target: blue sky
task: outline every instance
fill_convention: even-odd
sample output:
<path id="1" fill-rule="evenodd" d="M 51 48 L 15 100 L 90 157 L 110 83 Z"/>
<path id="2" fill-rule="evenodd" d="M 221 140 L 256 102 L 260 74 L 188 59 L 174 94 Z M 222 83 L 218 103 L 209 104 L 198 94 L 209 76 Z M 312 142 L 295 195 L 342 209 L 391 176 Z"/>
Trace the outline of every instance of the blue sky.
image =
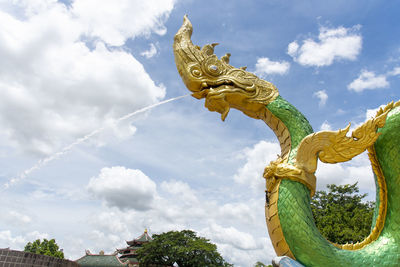
<path id="1" fill-rule="evenodd" d="M 204 108 L 204 103 L 189 96 L 179 99 L 117 123 L 117 119 L 136 110 L 167 99 L 188 94 L 176 70 L 172 50 L 173 36 L 179 28 L 184 14 L 188 15 L 194 27 L 192 39 L 195 44 L 220 43 L 215 52 L 219 57 L 231 52 L 231 64 L 237 67 L 244 66 L 277 86 L 281 95 L 304 113 L 315 130 L 344 128 L 350 121 L 353 127 L 361 123 L 381 105 L 399 99 L 400 58 L 399 5 L 396 1 L 175 1 L 106 1 L 83 0 L 62 2 L 52 1 L 0 1 L 0 137 L 0 174 L 2 210 L 0 216 L 0 246 L 21 249 L 29 241 L 39 238 L 55 238 L 70 259 L 78 259 L 86 250 L 111 252 L 125 246 L 125 241 L 139 236 L 146 227 L 152 234 L 172 230 L 192 229 L 216 243 L 221 254 L 236 266 L 251 266 L 257 261 L 269 263 L 275 255 L 268 237 L 264 216 L 264 184 L 261 176 L 263 169 L 280 151 L 273 134 L 263 122 L 251 119 L 233 109 L 223 123 L 219 115 Z M 318 188 L 322 189 L 329 183 L 351 183 L 358 181 L 361 190 L 373 198 L 374 186 L 368 160 L 363 154 L 349 163 L 334 165 L 320 164 L 317 173 Z M 104 129 L 86 141 L 68 148 L 74 142 L 100 128 Z"/>

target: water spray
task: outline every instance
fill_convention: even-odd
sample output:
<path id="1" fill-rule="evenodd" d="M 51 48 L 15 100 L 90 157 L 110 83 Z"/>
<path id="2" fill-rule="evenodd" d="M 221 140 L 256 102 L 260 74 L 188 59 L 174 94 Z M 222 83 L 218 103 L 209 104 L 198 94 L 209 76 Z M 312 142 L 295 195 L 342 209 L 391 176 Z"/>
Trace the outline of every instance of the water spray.
<path id="1" fill-rule="evenodd" d="M 52 161 L 60 157 L 69 151 L 74 147 L 84 142 L 94 136 L 98 134 L 107 128 L 116 125 L 122 121 L 126 120 L 136 115 L 144 112 L 163 104 L 183 98 L 189 95 L 189 94 L 177 97 L 168 99 L 154 104 L 140 109 L 133 112 L 125 115 L 112 122 L 111 125 L 101 127 L 82 137 L 76 140 L 76 141 L 65 147 L 61 150 L 50 156 L 39 160 L 35 165 L 28 169 L 24 171 L 17 177 L 11 178 L 8 182 L 3 185 L 4 189 L 6 189 L 25 178 L 31 173 L 36 170 L 38 170 Z"/>

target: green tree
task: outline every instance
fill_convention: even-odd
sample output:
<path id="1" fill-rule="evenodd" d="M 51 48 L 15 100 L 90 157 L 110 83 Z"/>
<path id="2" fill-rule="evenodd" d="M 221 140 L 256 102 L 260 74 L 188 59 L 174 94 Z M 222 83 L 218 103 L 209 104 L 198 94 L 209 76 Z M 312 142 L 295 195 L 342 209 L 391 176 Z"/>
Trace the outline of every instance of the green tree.
<path id="1" fill-rule="evenodd" d="M 24 251 L 33 253 L 38 254 L 50 256 L 63 259 L 64 258 L 64 254 L 62 250 L 58 248 L 60 247 L 56 244 L 55 239 L 48 240 L 44 238 L 42 243 L 39 238 L 32 243 L 33 242 L 28 242 L 25 247 Z"/>
<path id="2" fill-rule="evenodd" d="M 202 237 L 198 237 L 196 233 L 190 230 L 184 230 L 182 231 L 171 231 L 157 235 L 158 234 L 153 234 L 153 241 L 144 244 L 143 247 L 137 250 L 138 256 L 141 266 L 146 266 L 163 265 L 172 266 L 175 262 L 181 267 L 208 266 L 208 267 L 233 266 L 233 265 L 226 262 L 218 252 L 215 244 L 210 243 L 208 239 Z"/>
<path id="3" fill-rule="evenodd" d="M 333 184 L 327 185 L 328 191 L 317 191 L 311 202 L 311 207 L 315 221 L 317 227 L 323 236 L 332 242 L 340 244 L 362 241 L 365 237 L 369 235 L 371 228 L 371 224 L 375 206 L 374 202 L 364 202 L 363 200 L 368 194 L 359 194 L 357 183 L 351 185 L 350 184 L 337 186 Z"/>

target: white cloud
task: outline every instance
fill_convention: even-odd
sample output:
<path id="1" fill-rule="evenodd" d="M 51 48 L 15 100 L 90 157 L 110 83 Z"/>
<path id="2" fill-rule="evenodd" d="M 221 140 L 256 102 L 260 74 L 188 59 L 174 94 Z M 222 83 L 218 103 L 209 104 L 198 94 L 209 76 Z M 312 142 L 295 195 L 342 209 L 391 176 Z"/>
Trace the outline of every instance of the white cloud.
<path id="1" fill-rule="evenodd" d="M 228 244 L 239 249 L 244 250 L 253 250 L 263 248 L 262 244 L 257 243 L 254 237 L 248 233 L 242 232 L 238 230 L 234 227 L 223 227 L 215 223 L 210 225 L 210 227 L 201 231 L 205 233 L 204 235 L 207 236 L 217 243 Z"/>
<path id="2" fill-rule="evenodd" d="M 246 148 L 243 152 L 245 157 L 247 161 L 244 166 L 242 166 L 234 176 L 234 180 L 239 183 L 247 185 L 251 188 L 264 191 L 265 189 L 265 180 L 262 176 L 263 171 L 266 166 L 272 161 L 276 160 L 278 154 L 280 154 L 280 146 L 276 143 L 269 142 L 263 141 L 258 142 L 260 143 L 255 144 L 253 148 Z"/>
<path id="3" fill-rule="evenodd" d="M 393 70 L 387 73 L 388 76 L 395 76 L 400 75 L 400 67 L 395 67 Z"/>
<path id="4" fill-rule="evenodd" d="M 259 242 L 263 244 L 262 248 L 251 250 L 246 250 L 238 249 L 235 247 L 228 244 L 217 243 L 218 249 L 224 257 L 228 262 L 235 263 L 235 266 L 253 266 L 258 261 L 266 263 L 271 263 L 273 257 L 276 257 L 276 255 L 269 239 L 265 238 L 258 237 L 256 242 Z"/>
<path id="5" fill-rule="evenodd" d="M 30 217 L 27 215 L 20 213 L 16 211 L 9 211 L 8 216 L 7 216 L 9 221 L 10 219 L 13 223 L 22 224 L 27 224 L 31 222 L 32 221 Z"/>
<path id="6" fill-rule="evenodd" d="M 316 92 L 313 95 L 313 96 L 318 98 L 319 100 L 319 107 L 324 107 L 328 98 L 328 95 L 325 90 L 320 90 Z"/>
<path id="7" fill-rule="evenodd" d="M 123 211 L 115 210 L 107 211 L 103 210 L 96 214 L 89 219 L 89 224 L 93 226 L 91 230 L 86 237 L 91 240 L 93 244 L 88 248 L 93 252 L 99 252 L 100 250 L 104 250 L 108 253 L 113 253 L 115 250 L 115 248 L 121 248 L 126 246 L 125 240 L 129 240 L 133 237 L 132 234 L 131 229 L 138 229 L 138 232 L 143 229 L 138 228 L 138 225 L 133 225 L 139 223 L 138 217 L 137 219 L 125 214 L 129 214 L 129 211 Z M 76 258 L 82 255 L 83 251 L 80 251 Z M 128 221 L 130 218 L 131 222 Z"/>
<path id="8" fill-rule="evenodd" d="M 111 254 L 115 252 L 116 248 L 123 248 L 127 246 L 125 240 L 119 232 L 118 235 L 100 231 L 95 229 L 88 232 L 85 238 L 87 241 L 84 243 L 88 243 L 89 240 L 92 243 L 90 247 L 85 247 L 85 250 L 77 251 L 77 255 L 70 258 L 73 260 L 77 259 L 83 256 L 86 250 L 88 250 L 92 253 L 99 253 L 104 250 L 105 254 Z"/>
<path id="9" fill-rule="evenodd" d="M 113 210 L 107 212 L 103 211 L 98 214 L 97 214 L 96 218 L 90 218 L 92 219 L 90 222 L 96 225 L 97 230 L 101 230 L 97 232 L 104 232 L 112 234 L 115 234 L 120 233 L 127 236 L 130 236 L 130 232 L 126 223 L 121 220 L 117 219 L 121 214 L 117 211 Z"/>
<path id="10" fill-rule="evenodd" d="M 189 205 L 197 203 L 198 201 L 195 194 L 188 184 L 180 181 L 168 181 L 170 182 L 163 181 L 161 184 L 161 189 L 166 192 L 167 192 L 172 195 L 177 196 L 182 200 L 182 202 Z"/>
<path id="11" fill-rule="evenodd" d="M 114 167 L 110 168 L 103 168 L 98 177 L 91 178 L 87 188 L 92 194 L 98 198 L 105 200 L 107 205 L 117 207 L 121 209 L 128 209 L 147 210 L 152 207 L 152 203 L 156 194 L 156 184 L 140 170 L 127 169 L 123 167 Z"/>
<path id="12" fill-rule="evenodd" d="M 386 76 L 384 75 L 376 75 L 374 72 L 370 71 L 363 70 L 359 76 L 358 78 L 353 81 L 347 86 L 349 90 L 352 90 L 356 92 L 361 92 L 365 90 L 371 90 L 381 88 L 385 88 L 389 86 L 389 82 L 386 80 Z"/>
<path id="13" fill-rule="evenodd" d="M 259 58 L 257 59 L 256 68 L 255 72 L 259 74 L 278 74 L 282 75 L 287 73 L 290 67 L 290 63 L 289 63 L 285 61 L 277 62 L 279 61 L 271 61 L 269 58 L 265 57 L 263 58 Z"/>
<path id="14" fill-rule="evenodd" d="M 72 3 L 72 14 L 78 17 L 80 21 L 84 26 L 85 32 L 92 38 L 96 37 L 102 39 L 108 44 L 115 46 L 120 46 L 124 44 L 126 39 L 142 35 L 148 35 L 152 32 L 162 35 L 166 34 L 166 29 L 164 23 L 168 17 L 174 5 L 175 0 L 168 0 L 164 1 L 152 0 L 143 1 L 137 0 L 128 0 L 102 1 L 102 4 L 95 0 L 79 0 Z"/>
<path id="15" fill-rule="evenodd" d="M 346 113 L 346 111 L 342 109 L 339 108 L 336 112 L 337 115 L 342 115 Z"/>
<path id="16" fill-rule="evenodd" d="M 254 224 L 258 221 L 254 213 L 254 209 L 249 203 L 235 202 L 237 203 L 233 202 L 231 203 L 227 203 L 223 205 L 218 208 L 218 213 L 221 218 L 231 218 L 231 220 L 240 221 L 247 224 L 248 225 Z"/>
<path id="17" fill-rule="evenodd" d="M 109 1 L 103 2 L 89 1 L 73 1 L 70 8 L 57 1 L 22 1 L 9 3 L 6 9 L 16 11 L 8 13 L 0 10 L 0 54 L 2 59 L 0 63 L 0 117 L 2 144 L 30 152 L 49 155 L 75 139 L 82 136 L 103 125 L 103 120 L 112 120 L 141 107 L 157 102 L 165 96 L 165 88 L 154 83 L 141 64 L 132 55 L 122 48 L 111 48 L 107 45 L 122 46 L 127 39 L 152 33 L 165 34 L 164 22 L 173 6 L 174 1 Z"/>
<path id="18" fill-rule="evenodd" d="M 152 43 L 151 42 L 149 50 L 144 51 L 140 54 L 143 56 L 149 59 L 150 58 L 156 55 L 157 54 L 157 50 L 156 46 Z"/>
<path id="19" fill-rule="evenodd" d="M 7 230 L 5 231 L 0 231 L 0 244 L 4 244 L 4 247 L 11 247 L 9 248 L 16 247 L 20 247 L 25 244 L 26 240 L 24 237 L 20 236 L 13 237 L 11 231 Z"/>
<path id="20" fill-rule="evenodd" d="M 293 42 L 292 42 L 288 45 L 288 49 L 287 53 L 292 57 L 295 57 L 297 53 L 299 48 L 299 44 L 295 41 Z"/>
<path id="21" fill-rule="evenodd" d="M 16 227 L 20 229 L 25 229 L 30 226 L 32 222 L 32 218 L 26 214 L 25 214 L 19 210 L 15 207 L 13 207 L 13 210 L 8 210 L 4 209 L 0 215 L 0 221 L 9 226 L 10 227 Z"/>
<path id="22" fill-rule="evenodd" d="M 153 200 L 152 209 L 126 209 L 122 210 L 104 206 L 90 214 L 89 221 L 91 230 L 85 234 L 92 245 L 86 248 L 95 251 L 104 250 L 111 252 L 117 247 L 125 246 L 124 240 L 128 240 L 137 236 L 146 228 L 150 228 L 150 233 L 159 233 L 174 230 L 192 229 L 200 235 L 210 239 L 214 243 L 218 245 L 218 250 L 222 253 L 223 257 L 239 266 L 249 266 L 249 262 L 253 263 L 254 258 L 266 261 L 274 255 L 273 249 L 267 236 L 264 214 L 264 198 L 255 199 L 250 196 L 244 201 L 226 199 L 224 204 L 218 203 L 213 199 L 206 198 L 202 190 L 196 190 L 186 183 L 181 181 L 170 180 L 172 181 L 162 181 L 159 185 L 159 190 Z M 135 192 L 131 192 L 130 200 L 134 201 Z M 240 253 L 241 257 L 235 257 Z M 245 187 L 241 191 L 246 191 Z M 82 254 L 77 253 L 77 257 Z"/>
<path id="23" fill-rule="evenodd" d="M 49 238 L 48 234 L 35 231 L 29 232 L 22 235 L 13 236 L 12 232 L 8 230 L 3 230 L 5 231 L 0 231 L 0 248 L 7 248 L 23 250 L 24 246 L 29 242 L 32 242 L 38 239 L 40 239 Z"/>
<path id="24" fill-rule="evenodd" d="M 332 128 L 328 121 L 325 120 L 320 127 L 320 130 L 323 131 L 332 131 Z"/>
<path id="25" fill-rule="evenodd" d="M 332 64 L 336 60 L 355 60 L 360 52 L 362 45 L 362 38 L 358 31 L 360 27 L 358 25 L 351 28 L 340 27 L 336 28 L 331 28 L 321 27 L 319 30 L 318 42 L 310 38 L 303 41 L 301 46 L 295 41 L 288 45 L 288 54 L 297 62 L 302 65 L 309 66 L 327 66 Z"/>
<path id="26" fill-rule="evenodd" d="M 267 236 L 264 214 L 264 199 L 255 199 L 249 198 L 244 202 L 234 202 L 227 199 L 227 203 L 221 205 L 214 200 L 210 200 L 202 196 L 201 190 L 195 190 L 186 183 L 174 180 L 161 182 L 158 194 L 154 200 L 152 209 L 144 210 L 121 210 L 104 207 L 90 215 L 90 222 L 92 230 L 86 234 L 92 242 L 91 250 L 96 251 L 103 249 L 112 252 L 114 248 L 124 246 L 124 240 L 128 240 L 137 236 L 146 228 L 150 228 L 150 233 L 159 233 L 174 230 L 192 229 L 200 235 L 209 239 L 217 245 L 224 258 L 238 266 L 250 266 L 255 258 L 265 261 L 271 258 L 274 254 L 272 246 Z"/>
<path id="27" fill-rule="evenodd" d="M 327 184 L 352 184 L 358 182 L 359 187 L 362 192 L 368 192 L 370 197 L 373 198 L 375 195 L 374 191 L 375 187 L 374 179 L 373 174 L 368 157 L 365 152 L 350 161 L 345 163 L 335 164 L 330 164 L 319 162 L 318 164 L 318 168 L 316 173 L 318 190 L 325 190 Z"/>

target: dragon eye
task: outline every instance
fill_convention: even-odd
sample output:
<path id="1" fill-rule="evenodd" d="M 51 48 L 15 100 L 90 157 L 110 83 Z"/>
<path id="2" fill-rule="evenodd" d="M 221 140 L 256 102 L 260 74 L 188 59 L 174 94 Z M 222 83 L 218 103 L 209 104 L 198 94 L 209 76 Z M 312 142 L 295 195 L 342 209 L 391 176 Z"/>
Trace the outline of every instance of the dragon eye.
<path id="1" fill-rule="evenodd" d="M 205 59 L 202 63 L 202 69 L 204 74 L 214 76 L 218 76 L 222 74 L 224 70 L 224 66 L 221 62 L 217 57 L 216 55 L 212 55 Z"/>
<path id="2" fill-rule="evenodd" d="M 215 65 L 211 65 L 209 68 L 214 71 L 217 71 L 218 69 L 219 68 Z"/>

